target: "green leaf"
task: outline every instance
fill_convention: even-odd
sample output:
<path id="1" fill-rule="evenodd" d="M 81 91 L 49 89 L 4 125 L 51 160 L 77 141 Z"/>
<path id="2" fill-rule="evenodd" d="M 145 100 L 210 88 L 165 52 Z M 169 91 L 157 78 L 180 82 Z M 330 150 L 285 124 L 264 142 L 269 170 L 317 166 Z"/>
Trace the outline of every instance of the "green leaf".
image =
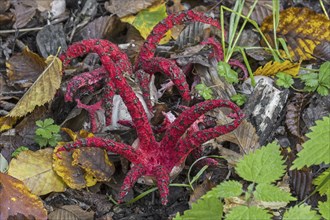
<path id="1" fill-rule="evenodd" d="M 250 220 L 263 219 L 261 220 L 271 219 L 272 217 L 272 215 L 267 212 L 267 210 L 262 209 L 255 206 L 245 207 L 247 206 L 238 206 L 236 207 L 235 207 L 227 214 L 225 219 L 228 220 Z"/>
<path id="2" fill-rule="evenodd" d="M 43 127 L 46 127 L 50 125 L 54 124 L 54 120 L 51 118 L 47 118 L 44 120 Z"/>
<path id="3" fill-rule="evenodd" d="M 296 206 L 292 207 L 287 211 L 285 213 L 283 217 L 283 220 L 294 220 L 298 219 L 311 220 L 320 220 L 320 216 L 316 213 L 317 212 L 313 210 L 312 211 L 310 206 L 306 206 L 302 205 L 300 206 Z"/>
<path id="4" fill-rule="evenodd" d="M 11 155 L 12 157 L 16 157 L 17 155 L 23 151 L 28 150 L 29 150 L 29 148 L 25 146 L 21 146 L 15 150 Z"/>
<path id="5" fill-rule="evenodd" d="M 277 187 L 273 185 L 267 184 L 258 184 L 254 193 L 254 198 L 259 201 L 272 202 L 282 202 L 289 203 L 290 201 L 294 201 L 297 199 L 293 197 L 292 197 L 290 193 L 284 191 Z"/>
<path id="6" fill-rule="evenodd" d="M 329 88 L 325 87 L 327 86 L 320 85 L 317 89 L 317 93 L 321 95 L 322 96 L 327 96 L 329 93 Z"/>
<path id="7" fill-rule="evenodd" d="M 327 85 L 329 89 L 330 85 L 330 61 L 328 61 L 324 63 L 320 66 L 319 75 L 319 83 L 326 86 Z"/>
<path id="8" fill-rule="evenodd" d="M 183 215 L 181 217 L 178 213 L 176 216 L 173 220 L 196 220 L 205 219 L 206 216 L 208 220 L 209 219 L 216 220 L 221 220 L 222 218 L 223 207 L 221 202 L 217 198 L 213 197 L 211 197 L 207 199 L 199 199 L 196 203 L 192 203 L 192 208 L 189 210 L 185 211 Z"/>
<path id="9" fill-rule="evenodd" d="M 329 158 L 330 152 L 330 117 L 324 117 L 322 120 L 317 120 L 315 125 L 309 129 L 313 130 L 305 135 L 311 139 L 303 143 L 303 149 L 297 154 L 298 158 L 293 161 L 293 166 L 289 169 L 300 169 L 305 166 L 318 165 L 322 163 L 326 163 L 326 164 L 330 163 L 330 156 Z"/>
<path id="10" fill-rule="evenodd" d="M 208 198 L 212 196 L 212 197 L 221 198 L 219 197 L 224 198 L 235 197 L 240 196 L 243 192 L 242 188 L 243 188 L 242 184 L 237 181 L 225 181 L 213 188 L 202 197 L 204 198 Z"/>
<path id="11" fill-rule="evenodd" d="M 327 195 L 329 199 L 330 197 L 330 168 L 329 168 L 322 173 L 317 178 L 313 180 L 313 184 L 317 186 L 316 189 L 319 193 L 321 195 Z"/>
<path id="12" fill-rule="evenodd" d="M 52 124 L 52 125 L 47 126 L 47 130 L 51 131 L 52 133 L 56 133 L 60 132 L 60 126 Z"/>
<path id="13" fill-rule="evenodd" d="M 39 120 L 37 122 L 36 120 L 36 125 L 39 127 L 43 127 L 44 125 L 43 121 Z"/>
<path id="14" fill-rule="evenodd" d="M 218 74 L 223 77 L 224 77 L 227 82 L 230 83 L 238 83 L 238 73 L 231 69 L 231 68 L 229 64 L 225 62 L 221 61 L 218 64 Z"/>
<path id="15" fill-rule="evenodd" d="M 241 94 L 237 94 L 232 96 L 229 98 L 239 106 L 241 106 L 247 101 L 247 97 L 245 95 Z"/>
<path id="16" fill-rule="evenodd" d="M 40 137 L 48 139 L 52 137 L 52 133 L 49 131 L 43 128 L 38 128 L 35 133 L 37 134 L 35 135 L 42 136 Z"/>
<path id="17" fill-rule="evenodd" d="M 319 202 L 318 205 L 319 211 L 324 219 L 329 220 L 330 220 L 330 203 L 329 198 L 328 196 L 328 200 L 324 202 Z"/>
<path id="18" fill-rule="evenodd" d="M 258 183 L 271 183 L 279 179 L 285 172 L 285 167 L 284 162 L 280 153 L 279 146 L 275 143 L 270 143 L 270 144 L 244 156 L 237 164 L 236 170 L 237 174 L 246 180 Z"/>
<path id="19" fill-rule="evenodd" d="M 280 72 L 276 74 L 277 79 L 276 81 L 276 85 L 281 86 L 279 87 L 289 88 L 293 85 L 294 81 L 292 78 L 292 76 L 283 72 Z"/>
<path id="20" fill-rule="evenodd" d="M 209 100 L 213 98 L 213 93 L 211 89 L 204 84 L 197 84 L 195 88 L 200 95 L 206 100 Z"/>

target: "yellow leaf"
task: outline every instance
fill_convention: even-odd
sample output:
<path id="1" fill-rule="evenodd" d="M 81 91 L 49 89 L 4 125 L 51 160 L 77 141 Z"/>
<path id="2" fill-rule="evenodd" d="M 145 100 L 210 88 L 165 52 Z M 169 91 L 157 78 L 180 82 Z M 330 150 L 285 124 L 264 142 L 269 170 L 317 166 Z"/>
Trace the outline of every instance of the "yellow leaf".
<path id="1" fill-rule="evenodd" d="M 19 101 L 13 109 L 9 113 L 7 116 L 14 117 L 22 117 L 28 113 L 33 111 L 36 106 L 40 106 L 50 101 L 54 96 L 57 90 L 60 86 L 62 73 L 62 63 L 59 58 L 53 56 L 49 56 L 46 61 L 47 67 L 34 83 Z"/>
<path id="2" fill-rule="evenodd" d="M 133 25 L 140 33 L 143 38 L 146 39 L 149 35 L 154 26 L 167 17 L 166 7 L 165 3 L 160 4 L 154 5 L 146 9 L 141 10 L 136 16 L 131 15 L 121 18 L 121 21 L 129 23 Z M 160 42 L 161 44 L 166 43 L 170 40 L 171 36 L 171 32 L 169 31 L 168 31 Z"/>
<path id="3" fill-rule="evenodd" d="M 14 124 L 16 123 L 17 119 L 16 117 L 0 117 L 0 132 L 5 131 L 11 129 Z"/>
<path id="4" fill-rule="evenodd" d="M 313 59 L 313 52 L 315 47 L 323 42 L 330 42 L 330 21 L 325 15 L 317 13 L 307 8 L 298 8 L 292 7 L 287 9 L 280 12 L 280 16 L 279 23 L 277 30 L 277 37 L 282 38 L 286 41 L 287 45 L 290 55 L 294 60 L 299 61 Z M 274 45 L 273 39 L 273 16 L 271 15 L 264 20 L 261 26 L 261 30 L 265 35 L 268 41 Z"/>
<path id="5" fill-rule="evenodd" d="M 52 160 L 53 148 L 46 148 L 35 152 L 28 150 L 21 152 L 17 157 L 12 159 L 9 165 L 8 174 L 24 182 L 24 183 L 31 191 L 33 193 L 37 195 L 42 195 L 47 194 L 51 192 L 63 192 L 65 188 L 63 181 L 55 173 L 52 168 Z"/>
<path id="6" fill-rule="evenodd" d="M 254 73 L 254 75 L 274 76 L 279 72 L 284 72 L 290 75 L 295 77 L 298 74 L 300 66 L 300 63 L 293 63 L 288 60 L 286 60 L 283 62 L 271 61 L 267 63 L 263 66 L 259 67 Z"/>
<path id="7" fill-rule="evenodd" d="M 11 216 L 11 219 L 21 219 L 13 217 L 19 214 L 23 214 L 27 217 L 33 216 L 36 219 L 47 219 L 47 212 L 43 205 L 43 203 L 40 198 L 30 192 L 28 188 L 24 185 L 22 181 L 16 179 L 6 174 L 0 173 L 0 196 L 1 200 L 0 205 L 0 219 L 9 219 L 9 216 Z"/>

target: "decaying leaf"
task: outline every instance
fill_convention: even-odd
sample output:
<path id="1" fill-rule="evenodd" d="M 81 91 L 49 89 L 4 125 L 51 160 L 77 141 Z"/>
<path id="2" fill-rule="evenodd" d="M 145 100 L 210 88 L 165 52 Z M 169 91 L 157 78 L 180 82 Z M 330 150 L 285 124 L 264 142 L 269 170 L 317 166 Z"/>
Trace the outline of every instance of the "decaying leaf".
<path id="1" fill-rule="evenodd" d="M 302 110 L 305 100 L 306 96 L 300 93 L 296 93 L 287 106 L 287 110 L 285 122 L 287 127 L 291 133 L 292 134 L 299 138 L 301 138 L 301 134 L 300 129 L 301 131 L 300 124 L 300 114 L 302 113 L 303 109 Z"/>
<path id="2" fill-rule="evenodd" d="M 98 148 L 83 148 L 77 149 L 67 152 L 63 151 L 53 154 L 53 163 L 54 169 L 58 175 L 62 177 L 63 181 L 71 188 L 76 189 L 81 189 L 85 187 L 93 186 L 99 181 L 109 181 L 111 177 L 115 171 L 115 167 L 109 160 L 106 151 Z M 61 129 L 66 132 L 74 141 L 80 138 L 92 137 L 94 135 L 84 130 L 79 131 L 79 133 L 76 133 L 66 127 Z M 63 144 L 59 144 L 59 146 L 55 148 L 54 152 L 56 152 L 56 149 Z"/>
<path id="3" fill-rule="evenodd" d="M 274 76 L 279 72 L 284 72 L 292 76 L 297 76 L 300 67 L 300 63 L 294 63 L 288 60 L 285 60 L 285 61 L 281 63 L 276 61 L 270 61 L 263 66 L 260 66 L 254 73 L 254 75 Z"/>
<path id="4" fill-rule="evenodd" d="M 17 119 L 16 117 L 0 117 L 0 132 L 5 131 L 11 129 L 14 124 L 16 123 Z"/>
<path id="5" fill-rule="evenodd" d="M 35 0 L 18 0 L 16 1 L 12 1 L 13 4 L 15 9 L 14 11 L 16 19 L 16 21 L 13 27 L 16 29 L 18 28 L 22 28 L 27 25 L 30 20 L 32 19 L 36 12 L 37 6 L 37 2 L 36 4 Z"/>
<path id="6" fill-rule="evenodd" d="M 105 9 L 112 13 L 117 15 L 120 18 L 133 14 L 134 14 L 142 10 L 147 8 L 153 4 L 157 2 L 159 2 L 159 0 L 138 0 L 134 1 L 128 0 L 110 0 L 105 3 Z"/>
<path id="7" fill-rule="evenodd" d="M 142 10 L 135 16 L 131 15 L 121 18 L 121 21 L 130 23 L 131 24 L 138 30 L 143 38 L 146 39 L 149 35 L 154 26 L 167 17 L 166 8 L 166 7 L 165 3 L 160 4 L 154 5 L 146 9 Z M 171 36 L 170 31 L 168 31 L 160 43 L 165 43 L 169 41 Z"/>
<path id="8" fill-rule="evenodd" d="M 54 96 L 57 90 L 60 86 L 62 74 L 62 64 L 59 58 L 53 56 L 49 56 L 46 60 L 47 67 L 34 83 L 19 101 L 14 108 L 10 112 L 7 116 L 14 117 L 21 117 L 34 110 L 35 106 L 40 106 L 50 101 Z"/>
<path id="9" fill-rule="evenodd" d="M 323 59 L 325 61 L 330 61 L 330 42 L 322 42 L 317 46 L 316 46 L 313 52 L 313 55 L 318 58 L 321 59 Z"/>
<path id="10" fill-rule="evenodd" d="M 259 24 L 261 24 L 265 17 L 266 17 L 272 14 L 272 0 L 259 0 L 256 5 L 249 18 L 254 20 Z M 242 13 L 246 16 L 250 10 L 250 8 L 254 3 L 256 1 L 252 0 L 246 0 L 244 5 Z"/>
<path id="11" fill-rule="evenodd" d="M 26 87 L 30 87 L 33 83 L 44 70 L 47 66 L 44 59 L 37 54 L 30 51 L 28 47 L 25 47 L 22 52 L 11 57 L 6 64 L 7 70 L 7 75 L 10 81 L 10 84 L 14 84 L 16 82 L 20 83 L 18 82 L 24 81 L 25 86 L 20 86 L 24 88 Z"/>
<path id="12" fill-rule="evenodd" d="M 88 211 L 83 210 L 82 208 L 77 205 L 64 205 L 66 206 L 62 206 L 54 211 L 50 213 L 49 212 L 48 219 L 51 220 L 57 220 L 61 219 L 70 220 L 87 220 L 94 219 L 94 212 L 90 210 Z"/>
<path id="13" fill-rule="evenodd" d="M 24 182 L 24 183 L 31 191 L 33 193 L 37 195 L 43 195 L 47 194 L 51 192 L 63 192 L 65 188 L 63 181 L 56 175 L 52 168 L 52 158 L 53 148 L 48 148 L 40 150 L 34 152 L 29 150 L 24 151 L 20 153 L 17 157 L 12 159 L 9 165 L 8 174 Z"/>
<path id="14" fill-rule="evenodd" d="M 0 219 L 8 219 L 9 216 L 15 216 L 20 213 L 25 215 L 26 217 L 31 216 L 35 217 L 37 219 L 47 219 L 47 210 L 43 207 L 43 203 L 40 198 L 30 192 L 28 188 L 24 184 L 24 183 L 17 179 L 6 174 L 0 173 L 0 196 L 1 200 L 0 205 Z"/>
<path id="15" fill-rule="evenodd" d="M 314 48 L 323 42 L 330 42 L 330 20 L 323 14 L 319 14 L 307 8 L 298 8 L 292 7 L 287 9 L 280 12 L 279 24 L 277 30 L 277 38 L 283 38 L 286 42 L 291 56 L 295 61 L 308 60 L 314 58 L 313 54 Z M 274 45 L 273 39 L 273 16 L 268 16 L 263 22 L 261 26 L 261 30 L 265 35 L 268 41 Z"/>

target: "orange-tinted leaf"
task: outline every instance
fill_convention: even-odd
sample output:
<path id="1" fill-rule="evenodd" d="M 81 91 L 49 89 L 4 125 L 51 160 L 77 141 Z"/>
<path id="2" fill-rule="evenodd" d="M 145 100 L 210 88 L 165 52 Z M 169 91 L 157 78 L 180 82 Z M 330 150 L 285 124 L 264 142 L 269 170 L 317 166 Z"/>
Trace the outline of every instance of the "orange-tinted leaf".
<path id="1" fill-rule="evenodd" d="M 51 192 L 63 192 L 65 188 L 63 181 L 59 178 L 53 170 L 52 165 L 52 158 L 53 148 L 47 148 L 40 150 L 34 152 L 29 150 L 24 151 L 20 153 L 17 157 L 12 159 L 9 165 L 8 174 L 24 182 L 27 187 L 36 195 L 42 195 L 47 194 Z"/>
<path id="2" fill-rule="evenodd" d="M 39 197 L 31 193 L 27 187 L 21 181 L 14 178 L 6 174 L 0 173 L 0 196 L 1 200 L 0 205 L 0 219 L 8 219 L 9 216 L 15 216 L 20 213 L 22 213 L 26 216 L 30 215 L 38 219 L 47 219 L 47 212 L 43 206 L 43 204 Z"/>
<path id="3" fill-rule="evenodd" d="M 259 67 L 254 73 L 254 75 L 274 76 L 279 72 L 284 72 L 292 76 L 297 76 L 300 67 L 300 63 L 293 63 L 288 60 L 285 60 L 285 61 L 281 63 L 276 61 L 271 61 L 267 63 L 263 66 Z"/>
<path id="4" fill-rule="evenodd" d="M 36 106 L 40 106 L 50 101 L 54 96 L 58 88 L 60 87 L 61 79 L 62 64 L 59 58 L 53 56 L 49 56 L 45 62 L 48 66 L 44 71 L 29 89 L 10 112 L 7 116 L 14 117 L 19 117 L 23 116 L 32 111 L 33 111 Z"/>
<path id="5" fill-rule="evenodd" d="M 323 42 L 330 42 L 330 21 L 325 15 L 317 13 L 307 8 L 296 8 L 292 7 L 282 11 L 280 14 L 279 25 L 277 29 L 277 37 L 284 38 L 287 44 L 291 57 L 295 60 L 308 60 L 313 58 L 313 52 L 315 47 Z M 273 38 L 273 16 L 268 16 L 263 22 L 261 26 L 261 30 L 265 35 L 268 41 L 274 45 Z"/>

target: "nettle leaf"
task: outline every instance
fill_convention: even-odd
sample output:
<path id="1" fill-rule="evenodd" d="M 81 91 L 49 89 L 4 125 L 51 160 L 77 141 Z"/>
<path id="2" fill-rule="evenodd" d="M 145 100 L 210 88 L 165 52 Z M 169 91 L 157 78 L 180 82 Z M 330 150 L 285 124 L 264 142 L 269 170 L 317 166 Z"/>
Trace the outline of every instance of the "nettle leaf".
<path id="1" fill-rule="evenodd" d="M 213 196 L 217 198 L 224 198 L 235 197 L 240 196 L 243 192 L 243 187 L 241 183 L 237 181 L 225 181 L 215 187 L 202 197 L 204 198 L 208 198 L 211 196 Z"/>
<path id="2" fill-rule="evenodd" d="M 315 125 L 309 129 L 313 130 L 305 135 L 311 139 L 303 143 L 303 149 L 297 154 L 298 158 L 293 161 L 293 166 L 289 169 L 300 169 L 305 166 L 318 165 L 322 163 L 330 163 L 330 141 L 329 143 L 330 137 L 330 117 L 324 117 L 322 120 L 317 120 Z"/>
<path id="3" fill-rule="evenodd" d="M 285 191 L 284 191 L 277 187 L 273 185 L 267 184 L 258 184 L 256 187 L 254 194 L 254 198 L 259 201 L 272 202 L 283 202 L 287 203 L 291 201 L 295 201 L 297 199 L 293 197 L 292 198 L 291 194 Z"/>
<path id="4" fill-rule="evenodd" d="M 318 205 L 319 211 L 324 219 L 329 220 L 330 220 L 330 202 L 328 201 L 324 202 L 319 202 Z"/>
<path id="5" fill-rule="evenodd" d="M 181 217 L 178 213 L 173 220 L 193 220 L 204 219 L 206 216 L 208 219 L 221 220 L 222 218 L 223 210 L 223 206 L 219 199 L 215 197 L 211 197 L 207 199 L 199 199 L 196 203 L 192 203 L 192 208 L 189 210 L 185 211 L 183 215 Z"/>
<path id="6" fill-rule="evenodd" d="M 283 217 L 283 220 L 301 219 L 318 220 L 320 219 L 320 217 L 317 213 L 317 212 L 313 210 L 312 211 L 310 206 L 305 206 L 303 205 L 299 206 L 292 207 L 287 211 L 286 211 Z"/>
<path id="7" fill-rule="evenodd" d="M 199 84 L 195 86 L 195 88 L 200 95 L 206 100 L 212 99 L 213 97 L 213 93 L 211 89 L 211 88 L 208 87 L 204 84 Z"/>
<path id="8" fill-rule="evenodd" d="M 271 183 L 279 179 L 285 172 L 285 168 L 284 161 L 281 156 L 279 146 L 275 143 L 270 143 L 270 144 L 244 156 L 244 158 L 238 162 L 236 169 L 237 174 L 246 180 L 253 182 L 260 183 Z"/>
<path id="9" fill-rule="evenodd" d="M 267 210 L 262 209 L 255 206 L 245 207 L 247 206 L 238 206 L 236 207 L 235 207 L 227 214 L 225 219 L 228 220 L 248 220 L 263 219 L 261 220 L 271 219 L 272 217 L 272 215 L 267 212 Z"/>
<path id="10" fill-rule="evenodd" d="M 238 83 L 238 73 L 231 69 L 231 67 L 228 63 L 221 61 L 218 64 L 217 68 L 218 72 L 219 75 L 225 78 L 225 80 L 229 83 Z"/>
<path id="11" fill-rule="evenodd" d="M 290 86 L 292 86 L 294 82 L 291 75 L 289 75 L 283 72 L 280 72 L 276 74 L 277 79 L 276 81 L 276 85 L 281 86 L 279 87 L 290 88 Z"/>
<path id="12" fill-rule="evenodd" d="M 330 168 L 329 168 L 326 170 L 313 181 L 313 184 L 317 186 L 316 189 L 320 194 L 321 195 L 327 195 L 329 199 L 330 197 Z"/>

